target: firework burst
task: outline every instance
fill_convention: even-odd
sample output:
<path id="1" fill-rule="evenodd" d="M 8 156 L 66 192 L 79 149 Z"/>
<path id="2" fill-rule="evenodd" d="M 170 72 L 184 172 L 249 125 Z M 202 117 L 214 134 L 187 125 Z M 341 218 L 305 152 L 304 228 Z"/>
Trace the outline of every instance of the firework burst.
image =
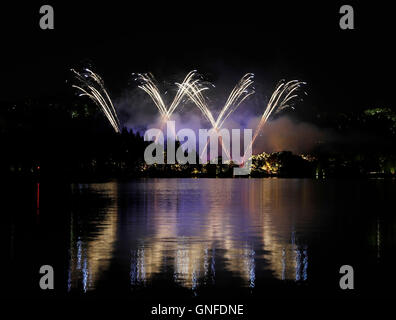
<path id="1" fill-rule="evenodd" d="M 101 110 L 106 117 L 113 128 L 118 134 L 120 131 L 120 122 L 117 113 L 110 97 L 104 85 L 102 78 L 97 74 L 86 67 L 83 72 L 80 73 L 71 68 L 71 70 L 80 84 L 71 86 L 81 91 L 80 96 L 88 96 Z"/>
<path id="2" fill-rule="evenodd" d="M 291 102 L 298 97 L 298 92 L 302 86 L 307 83 L 297 80 L 287 81 L 283 80 L 282 79 L 276 87 L 267 105 L 258 125 L 256 129 L 252 140 L 250 144 L 245 152 L 245 156 L 249 149 L 251 149 L 260 132 L 265 124 L 268 120 L 271 115 L 276 113 L 290 106 Z"/>
<path id="3" fill-rule="evenodd" d="M 187 89 L 189 86 L 200 87 L 198 90 L 200 91 L 208 89 L 207 87 L 202 87 L 200 83 L 199 76 L 195 69 L 187 74 L 182 83 L 176 83 L 178 90 L 175 95 L 171 103 L 168 108 L 164 100 L 159 89 L 156 84 L 153 76 L 151 73 L 139 74 L 132 74 L 136 77 L 133 79 L 141 84 L 138 87 L 147 93 L 150 97 L 159 111 L 162 118 L 162 122 L 165 122 L 170 119 L 171 116 L 176 109 L 184 99 L 184 98 L 187 93 Z"/>
<path id="4" fill-rule="evenodd" d="M 202 93 L 203 90 L 193 82 L 189 83 L 179 84 L 179 88 L 184 87 L 187 95 L 201 111 L 205 117 L 210 123 L 213 129 L 218 133 L 226 120 L 250 95 L 254 94 L 253 82 L 254 74 L 250 73 L 247 73 L 240 79 L 231 92 L 216 119 L 215 119 L 206 102 L 206 100 Z M 230 152 L 222 143 L 222 147 L 229 160 L 230 158 Z M 207 143 L 201 155 L 206 151 L 208 143 Z"/>

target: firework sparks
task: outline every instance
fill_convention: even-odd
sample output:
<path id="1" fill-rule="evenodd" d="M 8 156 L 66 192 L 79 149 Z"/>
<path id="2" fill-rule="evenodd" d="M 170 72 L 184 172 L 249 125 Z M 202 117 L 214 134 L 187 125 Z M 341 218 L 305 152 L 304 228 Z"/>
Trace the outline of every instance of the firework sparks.
<path id="1" fill-rule="evenodd" d="M 169 120 L 175 110 L 179 106 L 186 96 L 199 108 L 214 130 L 219 133 L 225 122 L 229 117 L 250 95 L 254 94 L 253 82 L 254 74 L 250 73 L 245 74 L 235 86 L 229 95 L 223 107 L 216 118 L 213 115 L 208 106 L 203 92 L 209 88 L 204 86 L 195 69 L 187 74 L 182 83 L 175 83 L 178 89 L 168 108 L 151 74 L 136 74 L 135 80 L 140 82 L 139 88 L 146 92 L 150 97 L 161 114 L 163 124 Z M 114 106 L 100 76 L 86 68 L 82 74 L 72 69 L 72 71 L 81 84 L 72 86 L 81 92 L 80 96 L 87 96 L 95 102 L 100 108 L 116 132 L 120 132 L 120 123 Z M 298 96 L 298 90 L 307 83 L 297 80 L 287 81 L 282 80 L 276 87 L 266 107 L 254 134 L 253 139 L 244 153 L 243 162 L 247 153 L 252 147 L 263 127 L 271 115 L 276 113 L 289 106 L 292 101 Z M 227 156 L 230 160 L 230 151 L 220 142 Z M 207 150 L 208 141 L 201 155 Z"/>
<path id="2" fill-rule="evenodd" d="M 197 71 L 194 70 L 188 73 L 181 84 L 177 83 L 175 84 L 178 86 L 178 90 L 171 103 L 168 107 L 167 107 L 157 86 L 155 83 L 154 78 L 151 73 L 145 74 L 132 74 L 136 76 L 135 81 L 140 82 L 139 88 L 146 92 L 150 97 L 159 111 L 162 117 L 162 122 L 165 122 L 170 119 L 170 118 L 173 113 L 183 100 L 183 99 L 187 92 L 187 88 L 191 85 L 195 87 L 200 86 L 199 79 L 197 79 L 198 75 Z M 206 90 L 208 87 L 202 87 L 198 90 Z"/>
<path id="3" fill-rule="evenodd" d="M 250 144 L 245 152 L 243 159 L 245 160 L 245 156 L 248 150 L 251 149 L 261 130 L 271 115 L 276 113 L 290 106 L 290 102 L 298 96 L 297 92 L 301 87 L 307 83 L 296 80 L 294 80 L 287 82 L 283 80 L 277 85 L 267 105 L 258 125 L 256 129 L 252 140 Z"/>
<path id="4" fill-rule="evenodd" d="M 246 73 L 239 81 L 233 89 L 216 119 L 214 117 L 208 106 L 202 93 L 203 89 L 197 86 L 194 82 L 181 84 L 178 87 L 184 86 L 186 92 L 189 97 L 202 112 L 205 117 L 210 123 L 213 129 L 218 133 L 226 120 L 250 95 L 254 94 L 254 91 L 252 87 L 254 74 L 250 73 Z M 231 159 L 229 151 L 222 143 L 222 147 L 229 159 Z M 201 155 L 206 151 L 208 143 L 207 143 Z"/>
<path id="5" fill-rule="evenodd" d="M 84 72 L 80 73 L 71 68 L 71 70 L 75 75 L 78 80 L 81 84 L 79 85 L 71 85 L 75 88 L 81 92 L 80 96 L 88 96 L 101 110 L 108 120 L 115 131 L 115 132 L 120 133 L 120 123 L 115 108 L 109 95 L 105 88 L 104 83 L 101 77 L 89 69 L 85 67 Z"/>

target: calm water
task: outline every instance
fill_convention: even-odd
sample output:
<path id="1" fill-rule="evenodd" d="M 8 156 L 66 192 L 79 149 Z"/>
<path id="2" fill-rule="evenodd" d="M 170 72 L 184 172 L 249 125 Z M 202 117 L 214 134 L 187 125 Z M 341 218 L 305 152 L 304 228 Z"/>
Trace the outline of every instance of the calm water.
<path id="1" fill-rule="evenodd" d="M 63 296 L 106 295 L 155 295 L 170 287 L 172 294 L 182 296 L 197 296 L 214 298 L 217 292 L 232 292 L 236 295 L 250 296 L 275 293 L 280 295 L 302 293 L 313 296 L 320 292 L 327 296 L 346 295 L 338 287 L 340 265 L 349 264 L 355 268 L 355 295 L 376 295 L 394 284 L 394 259 L 396 220 L 393 206 L 396 184 L 393 180 L 363 180 L 245 179 L 145 179 L 126 182 L 75 184 L 61 188 L 42 183 L 40 187 L 39 209 L 35 207 L 37 202 L 37 185 L 31 188 L 33 207 L 29 215 L 20 213 L 25 209 L 19 207 L 14 213 L 23 217 L 9 219 L 3 230 L 9 237 L 9 253 L 6 257 L 14 272 L 28 269 L 25 279 L 33 279 L 24 287 L 35 287 L 37 269 L 43 264 L 53 264 L 56 273 L 57 293 Z"/>

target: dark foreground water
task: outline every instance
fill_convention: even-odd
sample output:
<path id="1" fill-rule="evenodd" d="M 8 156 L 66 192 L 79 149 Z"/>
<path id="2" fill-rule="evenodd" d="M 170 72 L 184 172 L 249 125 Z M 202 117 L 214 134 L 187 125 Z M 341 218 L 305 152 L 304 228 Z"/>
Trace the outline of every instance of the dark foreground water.
<path id="1" fill-rule="evenodd" d="M 130 297 L 162 302 L 173 298 L 186 300 L 202 298 L 214 301 L 221 299 L 238 299 L 322 297 L 387 297 L 395 283 L 396 213 L 395 206 L 396 184 L 393 180 L 232 179 L 143 179 L 126 182 L 113 182 L 85 184 L 16 183 L 7 191 L 1 232 L 6 248 L 1 255 L 7 270 L 6 287 L 11 296 L 73 298 L 98 297 Z M 55 272 L 55 290 L 43 292 L 38 286 L 40 265 L 52 265 Z M 339 270 L 342 265 L 351 265 L 355 272 L 355 291 L 344 291 L 339 288 Z"/>

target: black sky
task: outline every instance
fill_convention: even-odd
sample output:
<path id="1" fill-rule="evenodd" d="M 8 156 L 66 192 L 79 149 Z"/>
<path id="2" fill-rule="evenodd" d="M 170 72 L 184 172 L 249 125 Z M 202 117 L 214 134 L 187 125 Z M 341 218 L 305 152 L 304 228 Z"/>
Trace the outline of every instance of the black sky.
<path id="1" fill-rule="evenodd" d="M 341 30 L 338 25 L 340 16 L 338 12 L 343 2 L 322 3 L 298 2 L 291 5 L 286 2 L 278 3 L 241 1 L 236 3 L 229 2 L 183 2 L 179 5 L 171 4 L 156 5 L 153 1 L 138 5 L 134 2 L 125 3 L 89 4 L 82 5 L 78 2 L 52 3 L 48 2 L 27 5 L 17 4 L 10 7 L 2 7 L 1 37 L 2 41 L 1 76 L 1 101 L 10 101 L 28 98 L 55 97 L 61 99 L 70 93 L 65 81 L 69 76 L 68 69 L 90 62 L 102 76 L 113 95 L 120 95 L 129 84 L 131 72 L 153 72 L 161 81 L 196 68 L 213 81 L 229 81 L 231 86 L 244 72 L 256 73 L 256 81 L 265 88 L 271 88 L 282 78 L 297 78 L 308 82 L 309 104 L 318 110 L 343 110 L 350 111 L 380 106 L 393 107 L 394 45 L 394 20 L 390 6 L 377 2 L 353 4 L 355 11 L 355 30 Z M 42 4 L 52 4 L 55 11 L 55 30 L 40 30 L 39 25 L 39 9 Z M 201 7 L 194 10 L 193 4 Z"/>

